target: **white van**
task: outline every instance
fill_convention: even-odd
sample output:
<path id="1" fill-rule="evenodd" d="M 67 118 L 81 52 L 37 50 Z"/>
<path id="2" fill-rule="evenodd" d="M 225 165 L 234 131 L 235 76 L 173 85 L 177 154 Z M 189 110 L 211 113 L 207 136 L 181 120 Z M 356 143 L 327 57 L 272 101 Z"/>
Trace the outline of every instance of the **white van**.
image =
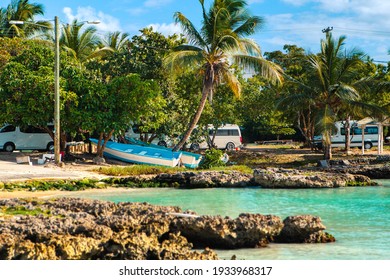
<path id="1" fill-rule="evenodd" d="M 0 148 L 8 152 L 12 152 L 15 150 L 46 150 L 50 151 L 54 148 L 54 144 L 53 140 L 50 135 L 46 132 L 38 128 L 31 126 L 26 126 L 25 128 L 17 127 L 10 125 L 6 125 L 0 128 Z"/>
<path id="2" fill-rule="evenodd" d="M 373 147 L 378 145 L 378 138 L 379 140 L 378 131 L 379 129 L 377 124 L 371 123 L 373 124 L 366 124 L 364 130 L 364 148 L 369 149 Z M 339 121 L 335 123 L 336 133 L 331 136 L 332 147 L 345 147 L 345 133 L 344 122 Z M 351 127 L 350 132 L 350 141 L 351 147 L 362 147 L 362 128 L 358 126 L 357 121 L 351 121 L 350 123 Z M 321 142 L 322 136 L 316 136 L 314 140 L 316 145 L 322 144 Z"/>
<path id="3" fill-rule="evenodd" d="M 217 130 L 214 141 L 214 145 L 219 149 L 234 150 L 242 146 L 242 140 L 241 131 L 238 125 L 234 124 L 226 124 L 226 125 L 219 127 Z M 206 140 L 205 140 L 200 143 L 191 143 L 190 148 L 191 149 L 196 151 L 200 149 L 206 149 L 209 147 Z M 209 137 L 211 141 L 214 133 L 214 129 L 212 125 L 209 125 Z"/>

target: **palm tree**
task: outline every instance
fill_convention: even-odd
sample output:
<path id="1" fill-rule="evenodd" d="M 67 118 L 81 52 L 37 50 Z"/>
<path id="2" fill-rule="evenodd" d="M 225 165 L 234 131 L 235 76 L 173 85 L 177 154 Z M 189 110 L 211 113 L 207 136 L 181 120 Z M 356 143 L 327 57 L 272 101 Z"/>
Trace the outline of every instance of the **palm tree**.
<path id="1" fill-rule="evenodd" d="M 44 15 L 44 8 L 42 4 L 33 3 L 29 3 L 29 0 L 12 0 L 11 4 L 10 4 L 5 8 L 0 8 L 0 36 L 5 37 L 28 37 L 36 32 L 41 31 L 45 31 L 52 26 L 48 21 L 39 21 L 35 22 L 34 17 L 38 15 Z M 34 24 L 26 24 L 20 25 L 14 24 L 10 24 L 10 21 L 17 21 L 30 22 Z"/>
<path id="2" fill-rule="evenodd" d="M 246 1 L 242 0 L 215 0 L 207 13 L 204 4 L 204 0 L 199 0 L 203 11 L 203 20 L 200 32 L 195 28 L 194 24 L 181 13 L 177 11 L 174 15 L 175 22 L 180 24 L 189 42 L 189 44 L 174 48 L 172 53 L 165 58 L 165 65 L 175 71 L 190 67 L 197 67 L 200 71 L 203 77 L 202 97 L 196 112 L 189 125 L 188 129 L 181 140 L 173 150 L 179 150 L 185 144 L 192 132 L 198 122 L 208 98 L 211 102 L 217 84 L 225 83 L 229 85 L 235 95 L 240 96 L 241 89 L 240 84 L 237 78 L 230 67 L 232 63 L 242 66 L 248 69 L 260 71 L 265 76 L 269 78 L 273 81 L 282 81 L 281 68 L 263 58 L 259 47 L 254 41 L 244 38 L 252 34 L 262 25 L 263 21 L 260 17 L 255 16 L 251 16 L 246 8 Z"/>
<path id="3" fill-rule="evenodd" d="M 99 37 L 96 33 L 96 28 L 91 26 L 84 28 L 85 22 L 78 22 L 76 18 L 71 24 L 63 24 L 62 34 L 60 40 L 60 44 L 68 53 L 68 54 L 76 59 L 81 63 L 85 62 L 89 59 L 102 55 L 102 50 L 98 47 L 101 42 Z"/>
<path id="4" fill-rule="evenodd" d="M 337 41 L 332 38 L 331 32 L 325 40 L 321 40 L 321 52 L 317 55 L 312 55 L 309 59 L 314 75 L 310 85 L 310 97 L 315 105 L 317 113 L 317 124 L 323 136 L 324 148 L 324 159 L 331 159 L 332 155 L 331 146 L 331 136 L 334 129 L 334 124 L 338 117 L 340 117 L 340 112 L 346 105 L 357 104 L 360 97 L 359 93 L 353 85 L 358 76 L 357 70 L 357 66 L 362 63 L 362 59 L 365 55 L 357 49 L 353 49 L 348 52 L 343 48 L 346 37 L 342 36 Z"/>
<path id="5" fill-rule="evenodd" d="M 125 47 L 127 42 L 128 42 L 129 34 L 127 33 L 122 33 L 118 31 L 116 32 L 109 32 L 102 41 L 102 47 L 105 47 L 110 49 L 114 51 L 114 52 L 118 52 L 123 51 Z"/>

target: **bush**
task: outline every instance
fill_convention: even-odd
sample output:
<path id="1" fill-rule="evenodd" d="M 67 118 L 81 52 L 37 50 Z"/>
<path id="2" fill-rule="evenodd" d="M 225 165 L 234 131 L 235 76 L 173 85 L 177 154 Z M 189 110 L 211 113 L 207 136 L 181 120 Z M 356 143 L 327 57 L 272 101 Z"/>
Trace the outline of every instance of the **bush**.
<path id="1" fill-rule="evenodd" d="M 215 149 L 209 149 L 211 150 L 206 150 L 204 160 L 200 163 L 199 168 L 202 169 L 209 169 L 215 167 L 225 166 L 225 163 L 220 159 L 223 157 L 223 153 L 221 150 Z"/>

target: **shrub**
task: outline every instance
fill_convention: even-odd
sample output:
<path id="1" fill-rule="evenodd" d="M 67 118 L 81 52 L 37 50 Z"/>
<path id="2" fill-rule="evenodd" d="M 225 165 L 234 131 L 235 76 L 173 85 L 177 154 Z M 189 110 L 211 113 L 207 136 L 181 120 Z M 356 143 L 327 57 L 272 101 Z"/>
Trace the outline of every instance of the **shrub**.
<path id="1" fill-rule="evenodd" d="M 221 150 L 215 149 L 209 149 L 211 150 L 206 150 L 204 160 L 200 163 L 199 168 L 202 169 L 207 169 L 215 167 L 225 166 L 225 163 L 222 161 L 223 153 Z"/>

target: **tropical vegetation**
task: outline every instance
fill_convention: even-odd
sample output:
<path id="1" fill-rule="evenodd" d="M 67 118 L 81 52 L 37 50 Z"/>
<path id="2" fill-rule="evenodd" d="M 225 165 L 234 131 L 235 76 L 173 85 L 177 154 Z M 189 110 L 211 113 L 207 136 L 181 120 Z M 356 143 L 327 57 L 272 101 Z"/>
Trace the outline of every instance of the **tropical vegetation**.
<path id="1" fill-rule="evenodd" d="M 60 67 L 61 149 L 65 149 L 67 141 L 75 139 L 87 139 L 92 136 L 100 139 L 98 153 L 101 157 L 106 142 L 114 136 L 123 135 L 131 124 L 138 124 L 145 142 L 164 135 L 179 140 L 175 148 L 182 149 L 188 141 L 202 135 L 209 124 L 218 127 L 227 123 L 237 123 L 242 127 L 244 136 L 249 141 L 283 137 L 302 139 L 309 147 L 315 135 L 323 134 L 325 158 L 331 158 L 330 138 L 335 120 L 344 120 L 348 129 L 348 120 L 358 119 L 369 116 L 381 121 L 387 121 L 390 108 L 390 65 L 376 64 L 360 50 L 347 47 L 347 39 L 343 36 L 335 39 L 330 31 L 320 43 L 321 50 L 318 54 L 309 53 L 299 46 L 287 44 L 284 49 L 262 54 L 259 45 L 249 38 L 263 26 L 263 18 L 250 14 L 245 0 L 213 0 L 208 10 L 203 0 L 199 0 L 203 19 L 199 29 L 181 12 L 174 13 L 174 19 L 182 28 L 183 34 L 165 36 L 147 27 L 131 38 L 128 33 L 113 32 L 102 35 L 98 33 L 96 28 L 78 20 L 61 26 L 60 47 Z M 44 6 L 27 0 L 12 0 L 8 6 L 0 7 L 0 123 L 11 123 L 20 126 L 30 124 L 44 129 L 53 136 L 49 124 L 53 119 L 54 63 L 54 49 L 52 23 L 45 21 L 36 21 L 36 16 L 44 16 Z M 244 75 L 249 69 L 254 74 L 249 77 Z"/>

